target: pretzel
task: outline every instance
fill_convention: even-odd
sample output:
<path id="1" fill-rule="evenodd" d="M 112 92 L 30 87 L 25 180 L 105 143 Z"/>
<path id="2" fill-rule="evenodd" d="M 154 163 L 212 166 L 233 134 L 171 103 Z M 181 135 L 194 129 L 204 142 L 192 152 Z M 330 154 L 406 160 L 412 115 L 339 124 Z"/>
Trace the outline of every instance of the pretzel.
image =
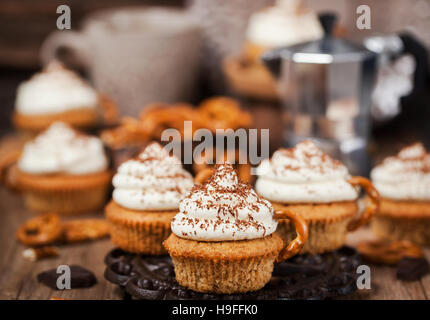
<path id="1" fill-rule="evenodd" d="M 63 229 L 58 215 L 50 213 L 33 218 L 29 220 L 23 225 L 19 228 L 17 232 L 17 236 L 18 240 L 27 245 L 32 246 L 40 246 L 49 244 L 53 243 L 57 241 L 61 238 Z"/>
<path id="2" fill-rule="evenodd" d="M 215 97 L 204 101 L 200 104 L 198 110 L 206 127 L 215 132 L 216 129 L 226 129 L 247 128 L 251 125 L 252 121 L 250 114 L 241 110 L 238 102 L 232 98 L 224 97 Z"/>
<path id="3" fill-rule="evenodd" d="M 86 241 L 93 240 L 109 236 L 109 226 L 107 221 L 100 219 L 83 219 L 81 220 L 72 220 L 63 222 L 62 225 L 64 232 L 64 241 L 67 243 L 73 243 Z"/>
<path id="4" fill-rule="evenodd" d="M 17 239 L 24 244 L 31 246 L 43 246 L 57 242 L 61 243 L 73 243 L 93 240 L 105 237 L 109 235 L 109 226 L 106 220 L 100 219 L 92 219 L 72 220 L 61 222 L 59 216 L 56 214 L 50 213 L 29 220 L 17 230 Z"/>
<path id="5" fill-rule="evenodd" d="M 358 244 L 357 249 L 362 256 L 367 260 L 374 263 L 387 264 L 391 265 L 396 264 L 404 257 L 413 257 L 418 258 L 423 257 L 423 253 L 421 249 L 417 246 L 406 240 L 396 241 L 392 242 L 386 241 L 368 241 L 362 242 Z"/>
<path id="6" fill-rule="evenodd" d="M 353 176 L 347 180 L 353 187 L 358 186 L 362 187 L 367 194 L 370 201 L 366 202 L 366 208 L 362 214 L 358 218 L 354 218 L 354 219 L 350 221 L 347 227 L 349 231 L 354 231 L 361 227 L 369 222 L 373 214 L 379 209 L 380 197 L 378 192 L 369 179 L 363 177 L 357 176 Z"/>
<path id="7" fill-rule="evenodd" d="M 150 135 L 142 126 L 139 120 L 129 117 L 125 117 L 121 120 L 121 124 L 118 128 L 104 130 L 101 134 L 101 138 L 104 143 L 112 148 L 120 148 L 126 146 L 133 145 L 137 144 L 138 145 L 149 140 L 150 139 Z"/>
<path id="8" fill-rule="evenodd" d="M 184 126 L 184 121 L 192 121 L 193 127 L 193 132 L 202 126 L 202 122 L 199 118 L 198 115 L 191 105 L 183 103 L 179 103 L 171 105 L 160 103 L 155 103 L 146 107 L 139 117 L 142 125 L 151 135 L 151 138 L 156 139 L 160 139 L 162 134 L 165 129 L 172 128 L 178 130 L 184 139 L 190 139 L 193 137 L 185 137 Z"/>
<path id="9" fill-rule="evenodd" d="M 213 148 L 209 150 L 211 152 L 203 152 L 198 156 L 196 160 L 193 164 L 193 168 L 197 176 L 201 171 L 202 171 L 212 167 L 215 163 L 233 162 L 233 158 L 235 163 L 233 165 L 238 174 L 240 180 L 246 183 L 252 183 L 251 166 L 248 162 L 244 164 L 237 163 L 240 158 L 240 149 L 228 150 L 223 150 L 223 152 L 217 152 L 217 149 Z"/>
<path id="10" fill-rule="evenodd" d="M 297 235 L 293 240 L 289 242 L 287 246 L 280 252 L 276 260 L 278 263 L 290 258 L 295 255 L 299 253 L 308 239 L 309 235 L 308 225 L 307 224 L 303 217 L 288 209 L 284 208 L 282 210 L 278 210 L 274 212 L 273 218 L 278 220 L 283 219 L 287 219 L 293 222 Z"/>
<path id="11" fill-rule="evenodd" d="M 109 129 L 102 132 L 101 137 L 106 144 L 112 147 L 117 148 L 132 144 L 142 144 L 151 140 L 160 140 L 164 130 L 171 128 L 178 130 L 183 140 L 190 140 L 195 131 L 202 128 L 206 128 L 213 132 L 217 129 L 228 129 L 247 128 L 251 125 L 252 121 L 250 114 L 242 110 L 236 100 L 225 97 L 216 97 L 204 101 L 196 110 L 191 104 L 181 103 L 172 104 L 162 103 L 153 103 L 147 106 L 140 114 L 138 119 L 126 117 L 121 120 L 121 125 L 114 129 Z M 185 132 L 184 121 L 192 121 L 192 128 L 191 132 Z"/>
<path id="12" fill-rule="evenodd" d="M 31 261 L 35 261 L 46 258 L 55 257 L 59 255 L 57 248 L 50 246 L 42 246 L 44 247 L 33 248 L 29 248 L 23 251 L 23 257 L 30 260 Z"/>
<path id="13" fill-rule="evenodd" d="M 117 107 L 113 100 L 111 99 L 107 96 L 103 94 L 99 94 L 99 104 L 101 112 L 101 116 L 102 120 L 105 125 L 111 125 L 117 123 L 119 118 L 119 112 Z"/>

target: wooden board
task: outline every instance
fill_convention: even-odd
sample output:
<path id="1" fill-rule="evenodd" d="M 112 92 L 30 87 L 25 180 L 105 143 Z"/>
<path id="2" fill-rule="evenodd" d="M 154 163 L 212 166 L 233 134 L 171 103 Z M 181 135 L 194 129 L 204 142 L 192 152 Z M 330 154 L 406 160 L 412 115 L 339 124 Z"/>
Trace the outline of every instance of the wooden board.
<path id="1" fill-rule="evenodd" d="M 113 246 L 108 239 L 89 243 L 64 246 L 60 248 L 60 257 L 53 259 L 49 259 L 36 262 L 30 262 L 22 257 L 22 252 L 26 248 L 15 240 L 15 232 L 19 225 L 33 215 L 24 208 L 20 195 L 11 193 L 0 186 L 0 299 L 49 299 L 53 297 L 72 299 L 123 299 L 123 294 L 119 289 L 105 280 L 103 276 L 104 268 L 104 256 Z M 354 294 L 343 298 L 346 299 L 427 299 L 430 295 L 430 276 L 424 277 L 421 281 L 407 282 L 396 280 L 395 275 L 396 271 L 394 267 L 378 266 L 371 266 L 372 288 L 368 290 L 361 290 Z M 76 264 L 95 272 L 98 282 L 93 288 L 57 291 L 38 283 L 36 277 L 39 272 L 56 267 L 61 264 Z M 348 243 L 353 245 L 361 240 L 373 237 L 368 230 L 362 230 L 348 236 Z M 430 250 L 426 249 L 427 258 L 430 259 Z M 101 212 L 92 216 L 102 216 Z"/>

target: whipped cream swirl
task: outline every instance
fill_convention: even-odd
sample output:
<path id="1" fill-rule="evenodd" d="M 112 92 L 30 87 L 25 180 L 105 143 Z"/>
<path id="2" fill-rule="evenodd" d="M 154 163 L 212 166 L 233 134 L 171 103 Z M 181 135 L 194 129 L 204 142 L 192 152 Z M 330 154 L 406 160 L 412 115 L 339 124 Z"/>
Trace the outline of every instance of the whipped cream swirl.
<path id="1" fill-rule="evenodd" d="M 316 14 L 303 6 L 302 1 L 294 0 L 279 0 L 275 6 L 269 7 L 252 15 L 249 20 L 247 31 L 247 40 L 252 43 L 262 46 L 272 48 L 293 45 L 302 42 L 317 40 L 323 36 L 323 31 Z"/>
<path id="2" fill-rule="evenodd" d="M 397 200 L 407 200 L 430 201 L 430 155 L 421 143 L 417 143 L 404 148 L 395 156 L 388 157 L 379 165 L 372 170 L 371 175 L 372 182 L 382 197 Z"/>
<path id="3" fill-rule="evenodd" d="M 16 111 L 25 115 L 38 115 L 54 113 L 59 113 L 75 109 L 88 108 L 95 109 L 98 104 L 98 94 L 91 86 L 80 78 L 77 74 L 72 71 L 67 69 L 58 62 L 52 62 L 43 69 L 42 72 L 35 74 L 33 77 L 19 85 L 15 105 Z"/>
<path id="4" fill-rule="evenodd" d="M 350 176 L 347 168 L 340 162 L 323 153 L 312 141 L 305 141 L 296 145 L 296 147 L 289 149 L 280 149 L 274 153 L 271 159 L 263 160 L 257 169 L 258 178 L 256 184 L 256 191 L 265 198 L 271 201 L 283 203 L 324 203 L 355 200 L 358 196 L 358 191 L 350 184 L 346 181 Z"/>
<path id="5" fill-rule="evenodd" d="M 26 173 L 35 174 L 52 174 L 56 173 L 75 174 L 87 174 L 100 172 L 108 169 L 108 162 L 102 141 L 98 138 L 85 135 L 76 131 L 66 124 L 59 122 L 55 122 L 47 129 L 39 135 L 32 141 L 28 142 L 24 147 L 22 154 L 18 162 L 19 169 Z"/>
<path id="6" fill-rule="evenodd" d="M 225 164 L 217 167 L 215 173 L 206 184 L 202 186 L 196 185 L 191 192 L 180 204 L 180 211 L 173 219 L 171 225 L 172 232 L 180 237 L 200 241 L 224 241 L 253 239 L 265 237 L 275 232 L 278 223 L 273 217 L 273 208 L 269 202 L 259 197 L 251 187 L 239 181 L 236 173 L 230 164 Z"/>
<path id="7" fill-rule="evenodd" d="M 113 200 L 118 204 L 126 208 L 137 210 L 173 210 L 178 208 L 180 200 L 186 196 L 193 186 L 193 179 L 190 173 L 183 169 L 180 161 L 175 157 L 170 155 L 162 146 L 157 143 L 152 143 L 134 159 L 129 160 L 120 165 L 117 173 L 113 179 L 114 190 L 113 193 Z"/>

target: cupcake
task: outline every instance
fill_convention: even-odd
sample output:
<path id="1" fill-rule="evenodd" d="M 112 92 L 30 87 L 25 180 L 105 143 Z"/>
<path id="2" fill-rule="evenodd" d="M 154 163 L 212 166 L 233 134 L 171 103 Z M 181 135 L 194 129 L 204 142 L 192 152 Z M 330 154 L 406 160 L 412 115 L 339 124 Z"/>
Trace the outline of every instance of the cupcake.
<path id="1" fill-rule="evenodd" d="M 420 143 L 416 143 L 403 149 L 395 156 L 388 157 L 379 165 L 374 168 L 371 173 L 371 179 L 381 196 L 380 208 L 372 221 L 371 226 L 373 232 L 379 237 L 386 240 L 408 240 L 419 245 L 430 245 L 430 155 Z"/>
<path id="2" fill-rule="evenodd" d="M 214 174 L 205 185 L 196 185 L 187 197 L 180 203 L 179 212 L 172 220 L 171 225 L 172 233 L 164 244 L 173 261 L 176 278 L 179 284 L 195 291 L 222 294 L 238 293 L 258 290 L 264 286 L 271 278 L 275 260 L 279 262 L 292 256 L 300 250 L 307 238 L 307 228 L 302 218 L 287 210 L 283 215 L 277 215 L 268 201 L 260 198 L 250 186 L 239 181 L 236 173 L 230 164 L 218 165 Z M 275 233 L 279 218 L 287 218 L 292 220 L 297 227 L 298 236 L 286 247 L 280 236 Z"/>
<path id="3" fill-rule="evenodd" d="M 193 179 L 190 173 L 184 170 L 180 162 L 176 157 L 172 156 L 157 143 L 151 143 L 134 159 L 129 160 L 120 165 L 116 174 L 113 179 L 114 190 L 112 200 L 105 208 L 105 213 L 111 227 L 111 239 L 114 244 L 126 251 L 145 254 L 158 255 L 166 253 L 162 243 L 170 234 L 170 221 L 178 211 L 180 201 L 189 192 L 193 185 Z"/>
<path id="4" fill-rule="evenodd" d="M 314 254 L 334 250 L 344 245 L 346 232 L 354 230 L 368 222 L 371 216 L 378 206 L 378 193 L 367 179 L 360 177 L 351 177 L 346 167 L 340 162 L 325 154 L 311 141 L 303 141 L 294 148 L 277 150 L 270 159 L 263 160 L 257 169 L 256 191 L 263 197 L 271 202 L 276 211 L 291 210 L 302 216 L 308 224 L 309 230 L 309 238 L 301 253 L 310 253 Z M 363 213 L 357 216 L 358 210 L 357 200 L 359 195 L 357 186 L 363 187 L 368 194 L 371 200 Z M 282 220 L 279 224 L 277 232 L 283 239 L 291 239 L 296 235 L 290 222 Z"/>
<path id="5" fill-rule="evenodd" d="M 232 88 L 240 94 L 256 98 L 269 99 L 277 99 L 277 93 L 275 81 L 270 73 L 263 65 L 260 61 L 261 55 L 267 51 L 280 47 L 289 46 L 308 41 L 320 39 L 323 35 L 323 30 L 315 13 L 304 6 L 302 1 L 298 0 L 278 0 L 274 6 L 269 7 L 257 12 L 250 17 L 246 33 L 246 41 L 240 58 L 228 58 L 224 63 L 224 70 Z"/>
<path id="6" fill-rule="evenodd" d="M 13 118 L 14 125 L 23 132 L 37 133 L 49 127 L 53 122 L 60 121 L 79 129 L 87 129 L 96 127 L 99 123 L 105 108 L 113 108 L 112 103 L 107 98 L 100 95 L 87 83 L 72 71 L 67 69 L 58 62 L 52 62 L 41 71 L 28 80 L 22 83 L 18 87 Z"/>
<path id="7" fill-rule="evenodd" d="M 103 207 L 110 184 L 111 173 L 108 167 L 108 160 L 101 140 L 96 137 L 88 136 L 78 132 L 66 124 L 57 121 L 34 139 L 25 144 L 21 155 L 10 173 L 17 188 L 23 192 L 26 206 L 31 210 L 41 212 L 55 212 L 63 214 L 69 214 L 93 211 Z"/>

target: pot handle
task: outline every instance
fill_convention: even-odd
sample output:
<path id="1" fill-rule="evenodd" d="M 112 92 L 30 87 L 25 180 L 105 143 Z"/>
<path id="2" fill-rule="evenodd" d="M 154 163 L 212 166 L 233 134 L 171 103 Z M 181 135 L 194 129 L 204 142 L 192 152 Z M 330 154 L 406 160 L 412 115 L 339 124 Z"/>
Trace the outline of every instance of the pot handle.
<path id="1" fill-rule="evenodd" d="M 278 220 L 281 219 L 287 219 L 291 220 L 294 224 L 297 233 L 297 237 L 290 242 L 279 254 L 276 260 L 278 263 L 290 258 L 299 253 L 301 249 L 302 249 L 308 238 L 309 233 L 308 230 L 308 226 L 305 220 L 299 215 L 285 208 L 280 210 L 275 211 L 274 218 Z"/>
<path id="2" fill-rule="evenodd" d="M 359 186 L 364 189 L 368 196 L 370 200 L 366 205 L 364 212 L 358 217 L 350 221 L 347 227 L 347 231 L 354 231 L 366 224 L 370 220 L 372 216 L 379 208 L 380 197 L 378 192 L 369 179 L 363 177 L 357 176 L 353 176 L 346 181 L 355 187 Z"/>
<path id="3" fill-rule="evenodd" d="M 68 59 L 73 61 L 66 64 L 77 67 L 87 68 L 90 64 L 90 52 L 88 40 L 83 33 L 72 31 L 55 31 L 46 38 L 41 47 L 40 56 L 44 65 L 55 59 L 59 60 L 63 62 Z M 70 55 L 70 57 L 64 55 L 64 52 Z"/>

